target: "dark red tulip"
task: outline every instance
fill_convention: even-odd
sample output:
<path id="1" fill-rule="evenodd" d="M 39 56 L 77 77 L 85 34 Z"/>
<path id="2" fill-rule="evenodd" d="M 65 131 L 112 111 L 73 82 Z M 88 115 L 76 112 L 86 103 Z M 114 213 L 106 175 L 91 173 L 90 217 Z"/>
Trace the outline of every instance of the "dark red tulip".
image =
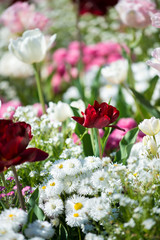
<path id="1" fill-rule="evenodd" d="M 119 111 L 114 107 L 104 102 L 100 104 L 96 101 L 95 101 L 93 106 L 89 104 L 85 111 L 85 113 L 81 112 L 83 116 L 84 117 L 72 117 L 73 119 L 83 126 L 87 128 L 98 128 L 98 129 L 106 127 L 114 127 L 119 129 L 119 127 L 114 125 L 109 125 L 112 123 L 117 119 L 119 115 Z M 121 130 L 123 130 L 122 128 Z"/>
<path id="2" fill-rule="evenodd" d="M 78 3 L 78 1 L 79 1 L 79 12 L 81 15 L 86 13 L 90 13 L 96 15 L 105 15 L 109 7 L 111 7 L 115 6 L 118 2 L 118 0 L 78 0 L 73 0 L 74 3 Z"/>
<path id="3" fill-rule="evenodd" d="M 30 148 L 26 149 L 29 143 L 32 138 L 31 131 L 31 126 L 28 124 L 24 122 L 17 122 L 15 123 L 11 120 L 0 119 L 0 172 L 1 172 L 13 165 L 18 165 L 23 163 L 27 161 L 30 162 L 41 161 L 47 158 L 48 157 L 47 153 L 39 149 L 35 148 Z"/>

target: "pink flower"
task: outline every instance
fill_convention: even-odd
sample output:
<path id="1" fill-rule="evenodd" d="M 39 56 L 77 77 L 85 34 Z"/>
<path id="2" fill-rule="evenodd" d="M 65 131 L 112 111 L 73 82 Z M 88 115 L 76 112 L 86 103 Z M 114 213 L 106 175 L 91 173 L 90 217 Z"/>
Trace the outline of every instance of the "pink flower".
<path id="1" fill-rule="evenodd" d="M 8 196 L 12 196 L 16 194 L 14 193 L 16 192 L 12 191 L 6 194 Z"/>
<path id="2" fill-rule="evenodd" d="M 155 28 L 160 28 L 160 11 L 157 12 L 151 16 L 152 26 L 157 27 Z"/>
<path id="3" fill-rule="evenodd" d="M 32 188 L 29 186 L 27 186 L 23 188 L 22 191 L 22 195 L 24 196 L 31 193 L 32 192 Z"/>
<path id="4" fill-rule="evenodd" d="M 107 144 L 106 146 L 106 150 L 110 150 L 115 149 L 119 147 L 119 143 L 127 132 L 133 128 L 137 127 L 137 124 L 135 120 L 131 118 L 122 118 L 118 121 L 117 126 L 126 130 L 124 131 L 126 132 L 121 131 L 117 129 L 113 130 L 113 131 L 108 138 Z M 137 142 L 142 141 L 142 139 L 144 136 L 144 134 L 140 131 L 137 137 Z"/>
<path id="5" fill-rule="evenodd" d="M 121 19 L 124 24 L 130 27 L 137 28 L 144 28 L 151 24 L 151 18 L 150 20 L 151 14 L 155 12 L 156 7 L 155 3 L 149 0 L 120 0 L 116 6 L 117 7 L 115 7 L 120 16 Z"/>
<path id="6" fill-rule="evenodd" d="M 150 66 L 156 69 L 156 71 L 157 69 L 159 73 L 158 74 L 160 77 L 160 48 L 155 48 L 157 49 L 154 49 L 151 55 L 152 55 L 153 59 L 152 60 L 148 60 L 146 63 Z"/>
<path id="7" fill-rule="evenodd" d="M 43 14 L 36 12 L 35 13 L 34 5 L 29 5 L 28 3 L 24 3 L 19 1 L 20 2 L 17 2 L 5 10 L 2 15 L 0 19 L 0 22 L 5 26 L 9 28 L 11 32 L 16 33 L 21 33 L 29 29 L 40 28 L 38 29 L 43 30 L 46 26 L 47 25 L 49 20 Z"/>
<path id="8" fill-rule="evenodd" d="M 11 101 L 4 103 L 2 103 L 0 110 L 0 118 L 3 118 L 4 116 L 4 114 L 8 113 L 6 114 L 10 116 L 9 117 L 11 120 L 13 116 L 15 111 L 19 105 L 20 107 L 21 105 L 21 103 L 17 100 L 11 100 Z M 8 109 L 9 108 L 11 109 Z M 9 110 L 11 111 L 8 111 Z"/>

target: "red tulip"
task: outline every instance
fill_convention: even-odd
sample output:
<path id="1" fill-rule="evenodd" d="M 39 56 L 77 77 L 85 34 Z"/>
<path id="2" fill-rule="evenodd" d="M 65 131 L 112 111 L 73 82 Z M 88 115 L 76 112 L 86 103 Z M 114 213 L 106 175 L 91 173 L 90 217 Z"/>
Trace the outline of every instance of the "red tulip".
<path id="1" fill-rule="evenodd" d="M 118 0 L 78 0 L 80 4 L 79 11 L 79 12 L 81 15 L 86 13 L 90 13 L 96 15 L 105 15 L 109 7 L 115 6 L 118 2 Z M 71 0 L 76 3 L 78 1 L 76 0 Z"/>
<path id="2" fill-rule="evenodd" d="M 106 127 L 114 127 L 120 129 L 119 127 L 114 125 L 109 125 L 112 123 L 117 119 L 119 115 L 119 111 L 114 107 L 104 102 L 100 104 L 96 101 L 95 101 L 93 106 L 89 104 L 86 110 L 85 109 L 85 113 L 81 112 L 83 116 L 84 117 L 72 117 L 73 119 L 83 126 L 87 128 L 98 128 L 98 129 Z M 122 128 L 121 130 L 123 130 Z"/>
<path id="3" fill-rule="evenodd" d="M 14 123 L 12 120 L 8 120 L 0 119 L 0 172 L 1 172 L 13 165 L 18 165 L 23 163 L 27 161 L 30 162 L 41 161 L 47 158 L 48 154 L 45 152 L 39 149 L 35 148 L 30 148 L 26 149 L 29 143 L 32 138 L 31 131 L 31 126 L 28 124 L 24 122 L 18 122 Z"/>

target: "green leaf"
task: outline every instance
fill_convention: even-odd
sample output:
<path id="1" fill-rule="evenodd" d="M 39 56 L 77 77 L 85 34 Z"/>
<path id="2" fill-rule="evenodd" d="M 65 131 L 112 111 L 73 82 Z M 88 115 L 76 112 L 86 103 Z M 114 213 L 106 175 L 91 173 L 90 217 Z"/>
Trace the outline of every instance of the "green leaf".
<path id="1" fill-rule="evenodd" d="M 32 194 L 28 202 L 31 207 L 34 207 L 34 205 L 38 204 L 39 196 L 39 189 L 38 186 Z"/>
<path id="2" fill-rule="evenodd" d="M 34 212 L 37 217 L 37 219 L 43 221 L 45 218 L 45 216 L 42 210 L 43 209 L 40 209 L 38 205 L 35 205 L 34 208 Z"/>
<path id="3" fill-rule="evenodd" d="M 151 99 L 153 94 L 157 83 L 159 78 L 160 77 L 156 76 L 152 78 L 149 85 L 148 89 L 144 92 L 144 96 L 149 102 Z"/>
<path id="4" fill-rule="evenodd" d="M 2 201 L 0 199 L 0 203 L 4 211 L 6 208 Z"/>
<path id="5" fill-rule="evenodd" d="M 120 117 L 130 117 L 131 113 L 131 108 L 126 102 L 124 95 L 122 91 L 122 87 L 120 85 L 119 88 L 117 99 L 116 106 L 120 113 Z"/>
<path id="6" fill-rule="evenodd" d="M 153 116 L 157 118 L 160 118 L 160 113 L 154 106 L 153 107 L 147 99 L 146 101 L 146 98 L 141 94 L 134 89 L 132 88 L 130 88 L 130 89 L 134 95 L 136 99 L 139 103 L 141 105 Z"/>
<path id="7" fill-rule="evenodd" d="M 106 127 L 105 129 L 105 133 L 103 137 L 101 138 L 102 150 L 102 155 L 103 155 L 107 141 L 112 129 L 113 128 Z"/>
<path id="8" fill-rule="evenodd" d="M 93 156 L 93 151 L 91 141 L 90 135 L 87 132 L 83 137 L 84 132 L 86 131 L 86 128 L 81 125 L 78 123 L 77 123 L 75 128 L 75 132 L 78 136 L 80 138 L 83 136 L 82 140 L 81 140 L 83 147 L 85 157 L 86 156 Z M 80 115 L 77 108 L 72 107 L 72 108 L 74 115 L 75 116 L 80 117 Z"/>
<path id="9" fill-rule="evenodd" d="M 63 240 L 61 239 L 66 240 L 68 239 L 68 233 L 64 225 L 60 224 L 59 227 L 59 240 Z"/>
<path id="10" fill-rule="evenodd" d="M 135 128 L 134 128 L 127 132 L 123 138 L 120 142 L 120 149 L 116 154 L 116 158 L 115 156 L 114 162 L 122 163 L 126 165 L 126 161 L 130 154 L 130 152 L 134 143 L 135 143 L 139 130 L 139 128 L 137 127 Z"/>
<path id="11" fill-rule="evenodd" d="M 97 99 L 99 95 L 100 78 L 101 76 L 101 71 L 102 67 L 100 67 L 96 74 L 96 75 L 92 83 L 91 90 L 91 97 L 89 101 L 91 105 L 92 104 L 93 104 L 96 98 Z"/>

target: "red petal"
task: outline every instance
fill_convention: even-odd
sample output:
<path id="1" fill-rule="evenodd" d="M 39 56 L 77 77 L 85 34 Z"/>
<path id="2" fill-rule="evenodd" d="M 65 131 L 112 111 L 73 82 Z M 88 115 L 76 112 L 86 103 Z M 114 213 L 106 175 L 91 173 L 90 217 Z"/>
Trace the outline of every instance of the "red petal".
<path id="1" fill-rule="evenodd" d="M 84 121 L 84 117 L 72 117 L 75 121 L 82 125 L 83 125 Z"/>
<path id="2" fill-rule="evenodd" d="M 31 132 L 31 127 L 30 125 L 25 123 L 26 122 L 17 122 L 15 123 L 9 122 L 7 127 L 5 127 L 3 135 L 1 135 L 0 140 L 0 153 L 4 158 L 9 160 L 14 158 L 17 156 L 26 149 L 27 146 L 32 137 Z"/>
<path id="3" fill-rule="evenodd" d="M 1 172 L 13 165 L 19 165 L 25 162 L 32 162 L 45 160 L 48 156 L 48 153 L 45 152 L 39 149 L 35 148 L 29 148 L 27 149 L 17 157 L 11 160 L 5 161 L 0 159 L 0 172 Z"/>

